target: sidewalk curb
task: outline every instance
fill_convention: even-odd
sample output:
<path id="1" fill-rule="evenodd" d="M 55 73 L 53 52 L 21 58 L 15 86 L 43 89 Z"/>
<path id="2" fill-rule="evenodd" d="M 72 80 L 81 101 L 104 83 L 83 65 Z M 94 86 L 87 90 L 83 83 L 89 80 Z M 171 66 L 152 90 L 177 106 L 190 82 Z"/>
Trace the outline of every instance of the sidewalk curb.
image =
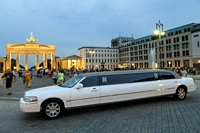
<path id="1" fill-rule="evenodd" d="M 20 101 L 20 98 L 15 98 L 11 97 L 13 98 L 9 97 L 0 97 L 0 100 L 9 100 L 16 101 Z"/>

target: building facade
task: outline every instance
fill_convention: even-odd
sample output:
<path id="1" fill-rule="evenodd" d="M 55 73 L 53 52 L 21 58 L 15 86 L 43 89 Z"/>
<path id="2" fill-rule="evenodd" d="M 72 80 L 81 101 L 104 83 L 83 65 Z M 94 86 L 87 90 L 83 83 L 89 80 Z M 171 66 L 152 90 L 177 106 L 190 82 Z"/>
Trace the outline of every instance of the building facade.
<path id="1" fill-rule="evenodd" d="M 122 66 L 129 66 L 127 67 L 133 66 L 137 68 L 143 69 L 148 68 L 153 68 L 153 66 L 152 62 L 155 62 L 156 66 L 155 68 L 170 68 L 191 67 L 195 67 L 200 68 L 200 43 L 199 45 L 200 39 L 200 24 L 191 23 L 183 26 L 164 31 L 166 33 L 160 37 L 156 35 L 151 35 L 147 36 L 127 42 L 122 43 L 118 45 L 119 47 L 119 64 Z M 153 59 L 152 52 L 154 49 L 155 51 L 155 59 Z M 111 40 L 111 45 L 113 46 L 112 42 Z"/>
<path id="2" fill-rule="evenodd" d="M 119 50 L 118 48 L 102 47 L 82 47 L 78 49 L 78 56 L 82 57 L 82 69 L 102 69 L 113 70 L 114 68 L 118 68 L 119 62 Z"/>

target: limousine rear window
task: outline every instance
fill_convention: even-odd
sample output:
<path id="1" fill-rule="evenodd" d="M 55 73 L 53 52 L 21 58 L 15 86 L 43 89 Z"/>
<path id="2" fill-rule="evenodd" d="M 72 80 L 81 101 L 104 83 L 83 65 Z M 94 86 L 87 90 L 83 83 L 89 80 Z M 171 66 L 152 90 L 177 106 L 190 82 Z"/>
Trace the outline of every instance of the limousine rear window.
<path id="1" fill-rule="evenodd" d="M 67 81 L 63 84 L 60 86 L 63 87 L 71 88 L 79 82 L 83 77 L 84 76 L 78 75 L 75 76 Z"/>
<path id="2" fill-rule="evenodd" d="M 104 85 L 115 84 L 130 83 L 137 82 L 152 81 L 156 80 L 155 75 L 153 72 L 151 73 L 142 73 L 126 74 L 111 75 L 103 76 L 101 78 L 101 84 Z"/>
<path id="3" fill-rule="evenodd" d="M 175 77 L 172 73 L 168 72 L 159 72 L 158 75 L 160 80 L 171 79 L 175 79 Z"/>

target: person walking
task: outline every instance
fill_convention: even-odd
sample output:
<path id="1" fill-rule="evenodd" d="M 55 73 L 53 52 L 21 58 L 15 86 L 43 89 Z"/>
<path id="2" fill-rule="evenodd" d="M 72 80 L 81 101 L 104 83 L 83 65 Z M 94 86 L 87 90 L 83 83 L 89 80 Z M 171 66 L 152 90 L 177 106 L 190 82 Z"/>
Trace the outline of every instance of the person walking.
<path id="1" fill-rule="evenodd" d="M 57 85 L 58 75 L 58 73 L 55 69 L 53 72 L 52 78 L 54 82 L 54 85 Z"/>
<path id="2" fill-rule="evenodd" d="M 22 80 L 24 85 L 26 81 L 25 79 L 25 75 L 26 71 L 24 70 L 22 70 Z"/>
<path id="3" fill-rule="evenodd" d="M 31 84 L 31 73 L 28 71 L 27 70 L 25 74 L 26 84 L 26 88 L 30 88 Z"/>
<path id="4" fill-rule="evenodd" d="M 3 85 L 6 80 L 6 88 L 8 92 L 7 95 L 12 95 L 12 87 L 11 89 L 12 85 L 13 84 L 11 83 L 16 81 L 15 77 L 16 78 L 12 71 L 9 69 L 8 69 L 3 76 Z"/>
<path id="5" fill-rule="evenodd" d="M 193 76 L 197 75 L 196 74 L 196 68 L 194 66 L 192 70 Z"/>
<path id="6" fill-rule="evenodd" d="M 180 71 L 181 71 L 182 77 L 187 77 L 187 74 L 186 70 L 182 67 Z"/>
<path id="7" fill-rule="evenodd" d="M 62 69 L 59 73 L 59 74 L 58 78 L 59 76 L 58 80 L 60 85 L 63 84 L 64 78 L 64 74 Z"/>

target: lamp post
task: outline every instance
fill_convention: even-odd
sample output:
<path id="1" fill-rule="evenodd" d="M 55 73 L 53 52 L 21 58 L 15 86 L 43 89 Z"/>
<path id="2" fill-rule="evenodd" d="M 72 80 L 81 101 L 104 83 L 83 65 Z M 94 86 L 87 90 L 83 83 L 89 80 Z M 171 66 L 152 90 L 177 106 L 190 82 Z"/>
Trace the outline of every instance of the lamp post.
<path id="1" fill-rule="evenodd" d="M 171 66 L 171 61 L 168 62 L 169 66 L 170 68 Z"/>
<path id="2" fill-rule="evenodd" d="M 91 55 L 92 68 L 93 71 L 93 58 L 92 57 L 95 52 L 94 49 L 90 49 L 89 52 Z"/>
<path id="3" fill-rule="evenodd" d="M 160 68 L 164 67 L 162 65 L 162 56 L 161 51 L 162 53 L 161 39 L 161 35 L 164 35 L 165 34 L 163 30 L 163 24 L 160 23 L 160 19 L 158 24 L 157 22 L 156 25 L 156 29 L 154 33 L 156 33 L 154 34 L 159 36 L 159 47 L 160 61 Z"/>

